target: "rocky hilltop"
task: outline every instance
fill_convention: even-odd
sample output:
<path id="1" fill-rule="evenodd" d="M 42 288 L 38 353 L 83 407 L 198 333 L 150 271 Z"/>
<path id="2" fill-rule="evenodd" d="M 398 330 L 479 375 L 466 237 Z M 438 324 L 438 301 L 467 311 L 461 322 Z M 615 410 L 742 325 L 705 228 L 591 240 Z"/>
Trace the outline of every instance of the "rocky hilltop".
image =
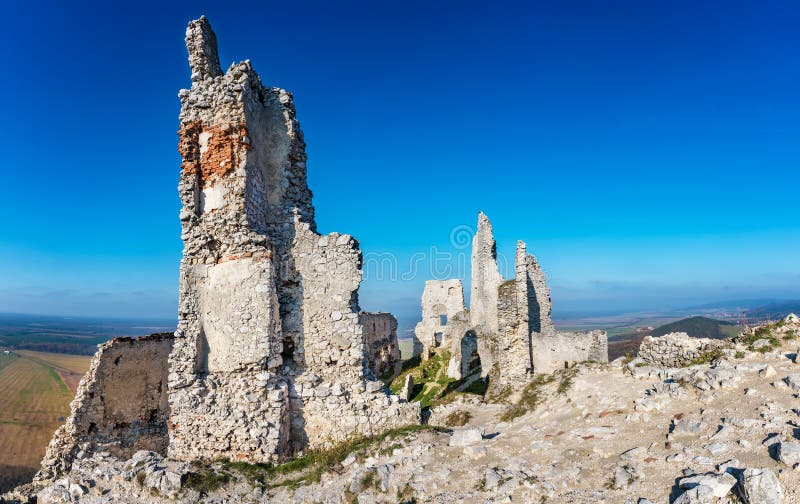
<path id="1" fill-rule="evenodd" d="M 389 313 L 362 313 L 357 301 L 362 259 L 357 240 L 347 234 L 319 234 L 306 175 L 305 145 L 290 92 L 263 84 L 248 60 L 221 70 L 214 33 L 205 17 L 190 23 L 186 32 L 192 87 L 181 91 L 179 148 L 182 158 L 179 187 L 184 248 L 180 272 L 179 324 L 176 333 L 115 339 L 99 347 L 72 403 L 70 417 L 55 434 L 35 480 L 2 497 L 3 502 L 299 502 L 307 503 L 440 502 L 800 503 L 800 430 L 800 359 L 796 350 L 800 319 L 792 315 L 781 322 L 745 329 L 735 341 L 705 340 L 678 333 L 646 338 L 638 356 L 609 362 L 605 332 L 563 333 L 554 329 L 545 274 L 524 243 L 518 242 L 514 279 L 504 280 L 499 272 L 491 223 L 481 212 L 472 248 L 472 297 L 467 311 L 460 279 L 427 282 L 413 360 L 399 362 L 395 318 Z"/>

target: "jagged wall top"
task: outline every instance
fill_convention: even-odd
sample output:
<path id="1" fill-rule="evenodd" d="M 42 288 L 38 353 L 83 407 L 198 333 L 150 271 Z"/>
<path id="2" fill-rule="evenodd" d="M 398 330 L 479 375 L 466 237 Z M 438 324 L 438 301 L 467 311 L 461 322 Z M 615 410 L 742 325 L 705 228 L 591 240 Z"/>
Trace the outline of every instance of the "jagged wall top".
<path id="1" fill-rule="evenodd" d="M 202 80 L 208 77 L 214 77 L 222 75 L 218 53 L 217 42 L 215 34 L 211 28 L 210 24 L 205 16 L 201 16 L 199 19 L 191 21 L 187 27 L 186 34 L 186 44 L 189 55 L 189 63 L 192 71 L 191 78 L 192 82 Z"/>

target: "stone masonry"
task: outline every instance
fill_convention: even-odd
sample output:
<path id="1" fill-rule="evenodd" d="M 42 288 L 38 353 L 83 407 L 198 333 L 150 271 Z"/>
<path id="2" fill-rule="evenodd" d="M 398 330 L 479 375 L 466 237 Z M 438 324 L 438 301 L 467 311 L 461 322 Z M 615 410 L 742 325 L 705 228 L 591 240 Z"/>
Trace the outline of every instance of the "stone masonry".
<path id="1" fill-rule="evenodd" d="M 359 321 L 363 328 L 366 348 L 370 368 L 376 376 L 381 376 L 394 369 L 396 364 L 401 361 L 401 357 L 397 339 L 397 319 L 390 313 L 379 312 L 375 313 L 362 311 L 359 315 Z"/>
<path id="2" fill-rule="evenodd" d="M 69 470 L 74 459 L 81 453 L 89 454 L 96 451 L 104 451 L 125 459 L 141 449 L 166 454 L 168 441 L 167 422 L 169 411 L 167 400 L 167 361 L 173 342 L 173 334 L 167 333 L 137 338 L 116 338 L 102 345 L 91 361 L 89 370 L 80 383 L 75 397 L 70 406 L 71 412 L 64 425 L 58 428 L 48 447 L 36 480 L 40 481 L 52 479 Z"/>
<path id="3" fill-rule="evenodd" d="M 596 330 L 585 332 L 555 332 L 548 334 L 535 335 L 532 339 L 534 369 L 538 372 L 548 373 L 571 366 L 576 363 L 587 362 L 608 363 L 608 340 L 606 331 Z"/>
<path id="4" fill-rule="evenodd" d="M 462 281 L 455 279 L 442 281 L 434 280 L 426 281 L 422 297 L 422 320 L 416 325 L 414 335 L 414 355 L 422 355 L 425 360 L 433 350 L 440 347 L 449 348 L 452 341 L 448 329 L 456 315 L 465 311 Z"/>
<path id="5" fill-rule="evenodd" d="M 484 213 L 480 212 L 478 216 L 478 223 L 476 232 L 473 238 L 471 264 L 472 271 L 471 276 L 470 318 L 471 325 L 486 333 L 494 333 L 498 331 L 497 305 L 498 287 L 504 282 L 498 268 L 496 246 L 492 231 L 492 224 Z"/>
<path id="6" fill-rule="evenodd" d="M 357 291 L 361 276 L 361 255 L 356 239 L 344 234 L 318 235 L 307 181 L 305 145 L 296 117 L 292 96 L 283 89 L 264 87 L 249 61 L 234 64 L 223 74 L 218 60 L 216 38 L 205 17 L 190 23 L 185 36 L 192 76 L 192 88 L 180 92 L 181 104 L 179 149 L 183 160 L 179 187 L 184 254 L 181 266 L 179 321 L 174 347 L 169 359 L 170 457 L 182 460 L 223 457 L 251 461 L 273 461 L 359 433 L 368 435 L 390 427 L 419 422 L 419 406 L 400 402 L 396 396 L 389 396 L 368 370 L 363 328 L 360 322 Z"/>
<path id="7" fill-rule="evenodd" d="M 705 338 L 692 338 L 687 333 L 678 332 L 667 334 L 659 337 L 645 336 L 638 350 L 638 356 L 648 363 L 659 366 L 675 368 L 687 365 L 707 352 L 711 352 L 724 346 L 724 341 Z"/>
<path id="8" fill-rule="evenodd" d="M 497 392 L 526 382 L 534 372 L 548 372 L 583 361 L 608 362 L 607 335 L 601 331 L 557 333 L 551 318 L 552 304 L 544 273 L 533 255 L 528 254 L 525 243 L 518 241 L 515 262 L 515 278 L 504 282 L 498 268 L 496 246 L 489 219 L 481 212 L 478 216 L 477 230 L 473 240 L 470 312 L 459 312 L 459 304 L 449 307 L 443 302 L 448 297 L 442 294 L 449 285 L 460 285 L 459 280 L 427 281 L 422 300 L 423 317 L 415 332 L 420 347 L 427 353 L 443 347 L 451 352 L 447 375 L 457 379 L 463 378 L 480 366 L 482 376 L 489 377 L 490 391 Z M 446 312 L 447 325 L 442 324 L 438 317 Z M 449 308 L 458 313 L 448 313 Z"/>

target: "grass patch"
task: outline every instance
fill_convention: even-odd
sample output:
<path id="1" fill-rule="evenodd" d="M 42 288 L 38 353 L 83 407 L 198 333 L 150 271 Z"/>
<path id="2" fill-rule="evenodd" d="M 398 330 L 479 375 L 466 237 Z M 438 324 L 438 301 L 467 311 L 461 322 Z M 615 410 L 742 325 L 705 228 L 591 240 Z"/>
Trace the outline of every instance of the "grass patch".
<path id="1" fill-rule="evenodd" d="M 218 472 L 209 468 L 204 470 L 188 472 L 186 480 L 183 486 L 187 488 L 191 488 L 203 494 L 207 494 L 220 488 L 228 483 L 231 478 L 230 474 L 226 472 Z M 143 475 L 144 473 L 139 473 Z"/>
<path id="2" fill-rule="evenodd" d="M 367 437 L 359 436 L 336 444 L 329 448 L 310 451 L 303 456 L 282 464 L 276 465 L 260 463 L 221 461 L 223 466 L 227 470 L 237 472 L 243 476 L 253 485 L 268 488 L 283 486 L 294 488 L 302 483 L 315 483 L 319 482 L 323 474 L 332 470 L 340 465 L 342 461 L 352 453 L 363 455 L 370 449 L 384 442 L 405 435 L 427 430 L 441 431 L 431 426 L 414 424 L 405 427 L 389 430 L 379 435 Z M 399 447 L 399 443 L 388 447 L 392 449 Z M 286 477 L 298 473 L 296 477 L 291 478 Z"/>
<path id="3" fill-rule="evenodd" d="M 687 366 L 699 365 L 704 364 L 709 364 L 716 361 L 720 360 L 724 357 L 723 352 L 721 348 L 715 348 L 715 349 L 701 353 L 701 355 L 689 362 Z"/>
<path id="4" fill-rule="evenodd" d="M 737 338 L 737 342 L 747 345 L 748 350 L 762 353 L 766 353 L 780 346 L 780 342 L 773 331 L 782 325 L 781 323 L 773 323 L 760 327 L 749 333 L 743 333 Z M 765 339 L 769 341 L 769 345 L 765 345 L 758 348 L 754 347 L 755 342 L 762 339 Z"/>
<path id="5" fill-rule="evenodd" d="M 533 380 L 525 386 L 521 393 L 519 400 L 504 412 L 499 418 L 503 421 L 509 421 L 535 409 L 543 400 L 543 391 L 541 390 L 543 386 L 553 382 L 556 376 L 544 374 L 534 375 Z"/>
<path id="6" fill-rule="evenodd" d="M 412 376 L 415 385 L 410 402 L 420 402 L 421 408 L 425 409 L 431 406 L 449 402 L 455 398 L 454 391 L 464 383 L 466 379 L 456 380 L 447 376 L 447 366 L 451 357 L 449 351 L 441 351 L 431 355 L 426 361 L 422 361 L 418 358 L 407 361 L 403 366 L 404 370 L 391 380 L 389 387 L 394 395 L 400 392 L 408 375 Z M 485 384 L 476 386 L 471 390 L 466 390 L 471 393 L 485 393 Z"/>
<path id="7" fill-rule="evenodd" d="M 796 330 L 789 330 L 784 334 L 783 339 L 786 341 L 790 341 L 795 339 L 798 337 L 797 332 Z"/>
<path id="8" fill-rule="evenodd" d="M 559 373 L 560 377 L 559 383 L 557 389 L 557 394 L 561 395 L 566 393 L 573 385 L 573 381 L 578 371 L 577 367 L 574 366 Z"/>
<path id="9" fill-rule="evenodd" d="M 449 427 L 464 426 L 472 417 L 471 413 L 467 411 L 459 410 L 449 414 L 444 420 L 444 425 Z"/>
<path id="10" fill-rule="evenodd" d="M 745 353 L 742 351 L 736 351 L 735 356 L 736 359 L 742 359 L 745 357 Z"/>

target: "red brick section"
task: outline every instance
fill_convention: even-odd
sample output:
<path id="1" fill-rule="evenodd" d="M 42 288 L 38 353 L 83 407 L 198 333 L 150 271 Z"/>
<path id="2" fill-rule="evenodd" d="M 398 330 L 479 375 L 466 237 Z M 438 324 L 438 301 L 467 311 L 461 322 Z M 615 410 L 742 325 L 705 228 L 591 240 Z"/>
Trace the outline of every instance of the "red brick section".
<path id="1" fill-rule="evenodd" d="M 209 184 L 226 176 L 238 165 L 240 158 L 244 151 L 251 148 L 248 142 L 247 131 L 245 124 L 220 126 L 204 126 L 201 121 L 194 121 L 183 124 L 178 132 L 179 138 L 178 150 L 182 157 L 182 172 L 187 173 L 195 173 L 199 175 L 201 185 Z M 211 135 L 208 141 L 208 148 L 201 156 L 200 152 L 199 135 L 204 132 Z"/>

